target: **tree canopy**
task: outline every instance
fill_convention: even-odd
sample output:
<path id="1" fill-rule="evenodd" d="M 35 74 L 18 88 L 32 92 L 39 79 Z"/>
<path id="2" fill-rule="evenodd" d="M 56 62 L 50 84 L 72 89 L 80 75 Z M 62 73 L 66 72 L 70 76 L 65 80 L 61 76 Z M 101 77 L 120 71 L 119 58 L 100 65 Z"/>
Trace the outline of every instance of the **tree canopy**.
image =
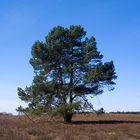
<path id="1" fill-rule="evenodd" d="M 19 108 L 19 110 L 23 110 L 29 113 L 47 113 L 51 112 L 55 113 L 59 113 L 63 115 L 65 121 L 70 122 L 72 118 L 72 114 L 76 111 L 81 110 L 90 109 L 92 105 L 87 99 L 88 95 L 93 96 L 97 95 L 102 94 L 105 86 L 110 90 L 114 89 L 115 82 L 114 81 L 117 77 L 115 71 L 113 61 L 103 63 L 102 60 L 103 56 L 97 49 L 96 41 L 93 35 L 91 38 L 86 37 L 86 32 L 83 27 L 71 25 L 68 29 L 61 26 L 54 27 L 48 34 L 45 38 L 45 42 L 37 41 L 33 44 L 31 52 L 32 56 L 30 60 L 30 63 L 33 67 L 35 75 L 31 86 L 27 87 L 23 90 L 22 88 L 18 88 L 18 95 L 20 99 L 28 103 L 28 107 L 24 109 Z"/>

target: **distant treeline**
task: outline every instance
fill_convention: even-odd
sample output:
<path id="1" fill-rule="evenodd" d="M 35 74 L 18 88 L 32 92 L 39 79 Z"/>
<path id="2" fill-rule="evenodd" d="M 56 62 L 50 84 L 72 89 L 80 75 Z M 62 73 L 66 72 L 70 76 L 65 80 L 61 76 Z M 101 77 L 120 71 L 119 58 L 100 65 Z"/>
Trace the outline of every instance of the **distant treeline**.
<path id="1" fill-rule="evenodd" d="M 119 111 L 115 112 L 108 112 L 109 115 L 110 114 L 140 114 L 140 111 L 134 111 L 136 112 L 132 111 L 126 111 L 128 112 L 122 111 Z M 96 112 L 75 112 L 75 114 L 96 114 Z M 107 113 L 107 112 L 103 112 L 106 113 Z"/>
<path id="2" fill-rule="evenodd" d="M 8 116 L 13 116 L 13 114 L 11 113 L 4 112 L 0 112 L 0 117 L 1 115 Z"/>
<path id="3" fill-rule="evenodd" d="M 115 114 L 140 114 L 140 111 L 134 111 L 136 112 L 132 111 L 126 111 L 128 112 L 122 111 L 119 111 L 115 112 L 110 112 L 108 113 Z"/>

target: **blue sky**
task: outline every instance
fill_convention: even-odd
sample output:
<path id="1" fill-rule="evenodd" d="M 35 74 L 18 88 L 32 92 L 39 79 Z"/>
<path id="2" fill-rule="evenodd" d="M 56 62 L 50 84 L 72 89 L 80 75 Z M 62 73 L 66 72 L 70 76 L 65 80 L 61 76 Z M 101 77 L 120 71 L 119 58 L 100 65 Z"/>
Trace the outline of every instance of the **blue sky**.
<path id="1" fill-rule="evenodd" d="M 107 111 L 136 111 L 140 110 L 140 64 L 139 60 L 140 50 L 140 0 L 68 0 L 19 0 L 0 0 L 0 72 L 0 112 L 9 112 L 16 113 L 15 109 L 20 105 L 24 105 L 17 96 L 17 87 L 24 87 L 31 84 L 33 76 L 33 70 L 29 63 L 31 48 L 33 44 L 36 40 L 41 40 L 43 41 L 49 30 L 58 25 L 69 27 L 69 25 L 80 25 L 84 27 L 87 32 L 87 36 L 94 35 L 97 41 L 97 46 L 99 50 L 104 56 L 104 61 L 113 60 L 115 65 L 118 77 L 114 91 L 110 92 L 105 91 L 104 94 L 92 100 L 95 108 L 103 107 Z"/>

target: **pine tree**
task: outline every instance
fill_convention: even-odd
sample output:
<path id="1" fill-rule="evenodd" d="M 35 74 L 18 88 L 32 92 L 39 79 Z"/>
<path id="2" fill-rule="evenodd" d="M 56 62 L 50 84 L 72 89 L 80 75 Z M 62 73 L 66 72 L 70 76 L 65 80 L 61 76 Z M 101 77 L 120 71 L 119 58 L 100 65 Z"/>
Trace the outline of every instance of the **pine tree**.
<path id="1" fill-rule="evenodd" d="M 29 63 L 33 66 L 35 75 L 31 86 L 27 87 L 24 90 L 18 87 L 18 95 L 20 99 L 28 103 L 28 107 L 24 109 L 20 107 L 19 110 L 23 110 L 29 113 L 50 113 L 59 114 L 63 115 L 64 121 L 67 122 L 71 122 L 72 116 L 75 111 L 87 109 L 91 108 L 92 104 L 87 99 L 88 95 L 95 96 L 103 93 L 104 87 L 107 86 L 109 90 L 113 90 L 115 84 L 113 80 L 117 78 L 114 66 L 113 61 L 108 62 L 104 63 L 102 61 L 103 55 L 97 50 L 96 41 L 94 37 L 86 38 L 86 33 L 81 26 L 73 26 L 73 25 L 69 28 L 65 28 L 61 26 L 54 27 L 48 34 L 45 38 L 45 42 L 37 41 L 33 44 L 31 52 L 32 56 Z"/>

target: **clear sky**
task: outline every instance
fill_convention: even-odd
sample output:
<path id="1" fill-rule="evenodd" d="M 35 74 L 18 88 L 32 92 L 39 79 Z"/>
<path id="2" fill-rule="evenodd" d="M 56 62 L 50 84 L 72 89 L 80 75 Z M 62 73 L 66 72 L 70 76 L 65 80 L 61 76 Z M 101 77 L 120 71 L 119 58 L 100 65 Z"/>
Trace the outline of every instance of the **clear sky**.
<path id="1" fill-rule="evenodd" d="M 16 113 L 15 109 L 20 105 L 24 105 L 17 96 L 17 87 L 24 87 L 31 84 L 33 76 L 33 70 L 29 63 L 29 60 L 31 56 L 31 47 L 36 40 L 40 40 L 43 41 L 49 30 L 58 25 L 69 27 L 69 25 L 80 25 L 84 27 L 87 32 L 87 36 L 94 35 L 97 41 L 98 50 L 104 55 L 104 61 L 113 60 L 115 65 L 118 78 L 116 81 L 115 91 L 109 92 L 105 91 L 104 94 L 92 100 L 95 108 L 103 107 L 107 111 L 140 111 L 140 40 L 140 0 L 0 0 L 0 112 L 7 112 Z"/>

